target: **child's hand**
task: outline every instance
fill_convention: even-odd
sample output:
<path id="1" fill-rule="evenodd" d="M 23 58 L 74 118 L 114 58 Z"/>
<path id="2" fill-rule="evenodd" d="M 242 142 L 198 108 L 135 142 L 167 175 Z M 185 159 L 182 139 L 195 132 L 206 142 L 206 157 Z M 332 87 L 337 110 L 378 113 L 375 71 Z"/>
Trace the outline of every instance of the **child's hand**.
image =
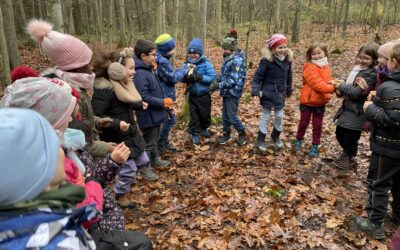
<path id="1" fill-rule="evenodd" d="M 259 96 L 253 96 L 253 100 L 256 102 L 260 101 L 259 100 Z"/>
<path id="2" fill-rule="evenodd" d="M 373 99 L 374 99 L 376 95 L 376 91 L 370 91 L 370 92 L 367 99 L 369 101 L 373 101 Z"/>
<path id="3" fill-rule="evenodd" d="M 173 104 L 173 100 L 170 98 L 165 98 L 163 101 L 165 109 L 166 108 L 168 108 L 172 106 Z"/>
<path id="4" fill-rule="evenodd" d="M 365 78 L 359 77 L 358 76 L 355 80 L 356 84 L 363 90 L 364 90 L 364 91 L 368 89 L 368 85 L 364 79 Z"/>
<path id="5" fill-rule="evenodd" d="M 146 102 L 142 101 L 142 106 L 143 110 L 146 110 L 148 108 L 149 104 Z"/>
<path id="6" fill-rule="evenodd" d="M 342 80 L 332 80 L 328 82 L 333 85 L 336 90 L 340 85 L 341 84 L 345 82 Z"/>
<path id="7" fill-rule="evenodd" d="M 123 143 L 118 144 L 113 151 L 110 156 L 113 161 L 120 165 L 126 162 L 126 161 L 129 157 L 130 153 L 130 149 L 122 142 Z"/>
<path id="8" fill-rule="evenodd" d="M 115 148 L 117 144 L 112 142 L 108 142 L 107 145 L 108 153 L 114 152 L 113 151 Z"/>
<path id="9" fill-rule="evenodd" d="M 368 107 L 368 106 L 372 104 L 374 102 L 370 101 L 366 101 L 363 106 L 364 113 L 367 109 Z"/>
<path id="10" fill-rule="evenodd" d="M 126 121 L 121 121 L 119 125 L 120 126 L 120 130 L 126 132 L 129 128 L 130 124 L 125 122 Z"/>
<path id="11" fill-rule="evenodd" d="M 105 117 L 97 119 L 96 124 L 98 128 L 106 128 L 111 126 L 113 120 L 111 118 L 107 117 Z"/>

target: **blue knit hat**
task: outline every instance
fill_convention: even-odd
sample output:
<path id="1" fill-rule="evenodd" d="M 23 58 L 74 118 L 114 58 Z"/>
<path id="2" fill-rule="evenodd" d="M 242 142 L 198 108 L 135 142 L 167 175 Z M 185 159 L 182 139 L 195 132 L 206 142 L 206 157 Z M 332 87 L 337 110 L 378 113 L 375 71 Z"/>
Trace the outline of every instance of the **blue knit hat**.
<path id="1" fill-rule="evenodd" d="M 164 35 L 160 35 L 155 41 L 156 45 L 157 45 L 157 49 L 162 55 L 166 55 L 166 54 L 174 49 L 176 45 L 174 39 L 168 34 L 162 34 Z"/>
<path id="2" fill-rule="evenodd" d="M 197 54 L 202 55 L 203 53 L 203 44 L 200 38 L 195 38 L 189 43 L 188 48 L 188 53 L 199 53 Z"/>
<path id="3" fill-rule="evenodd" d="M 26 109 L 6 108 L 0 109 L 0 173 L 0 182 L 2 186 L 0 193 L 0 206 L 12 204 L 23 201 L 33 199 L 43 191 L 50 183 L 55 175 L 58 155 L 58 150 L 59 140 L 53 128 L 45 118 L 35 111 Z"/>

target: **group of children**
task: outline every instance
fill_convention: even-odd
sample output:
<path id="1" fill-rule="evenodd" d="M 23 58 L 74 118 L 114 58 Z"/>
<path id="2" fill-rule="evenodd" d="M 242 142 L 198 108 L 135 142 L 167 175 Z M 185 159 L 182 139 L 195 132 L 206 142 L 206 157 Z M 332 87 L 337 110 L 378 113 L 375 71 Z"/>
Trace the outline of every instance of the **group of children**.
<path id="1" fill-rule="evenodd" d="M 43 52 L 56 67 L 46 70 L 40 74 L 26 67 L 15 68 L 12 73 L 13 84 L 7 87 L 0 103 L 0 134 L 7 140 L 1 140 L 2 179 L 14 192 L 0 192 L 0 248 L 57 246 L 77 249 L 76 241 L 82 249 L 92 249 L 95 245 L 113 248 L 120 244 L 136 249 L 152 249 L 151 242 L 144 234 L 126 231 L 123 208 L 136 206 L 128 197 L 137 173 L 150 182 L 159 179 L 153 168 L 170 165 L 169 161 L 161 159 L 160 152 L 177 150 L 168 137 L 177 119 L 173 108 L 176 97 L 175 85 L 179 82 L 186 83 L 189 95 L 190 120 L 188 129 L 193 144 L 200 144 L 200 137 L 210 137 L 209 127 L 211 123 L 211 92 L 218 89 L 222 98 L 223 135 L 217 140 L 220 145 L 231 140 L 231 126 L 238 131 L 238 145 L 246 145 L 245 127 L 237 114 L 246 76 L 245 55 L 238 47 L 237 31 L 233 30 L 222 39 L 223 61 L 220 76 L 217 76 L 209 59 L 205 56 L 203 42 L 196 37 L 189 43 L 187 60 L 181 68 L 174 69 L 170 61 L 175 49 L 175 41 L 169 34 L 163 34 L 154 41 L 142 39 L 137 41 L 135 47 L 109 51 L 101 47 L 92 49 L 75 37 L 54 31 L 51 24 L 40 20 L 31 20 L 26 31 L 40 44 Z M 397 162 L 400 149 L 400 41 L 393 41 L 380 46 L 369 44 L 359 48 L 354 67 L 345 82 L 331 77 L 327 47 L 319 42 L 309 47 L 306 53 L 307 62 L 303 66 L 303 84 L 300 95 L 300 118 L 294 148 L 297 152 L 302 149 L 306 129 L 312 119 L 312 144 L 308 155 L 318 157 L 325 107 L 334 93 L 344 101 L 335 117 L 336 125 L 336 137 L 343 150 L 335 158 L 336 167 L 343 169 L 355 168 L 358 143 L 362 129 L 369 128 L 372 155 L 367 179 L 368 187 L 367 219 L 357 217 L 352 221 L 356 227 L 378 239 L 385 238 L 383 223 L 387 218 L 400 225 L 400 167 Z M 271 138 L 276 148 L 284 148 L 281 139 L 285 102 L 292 94 L 292 52 L 287 46 L 287 37 L 275 33 L 266 43 L 259 66 L 253 77 L 251 95 L 263 106 L 255 145 L 262 151 L 267 151 L 266 137 L 267 127 L 273 109 L 275 118 Z M 34 240 L 42 234 L 41 227 L 56 228 L 45 241 Z M 388 196 L 390 190 L 393 196 L 392 213 L 387 214 Z M 12 156 L 24 153 L 24 157 Z"/>

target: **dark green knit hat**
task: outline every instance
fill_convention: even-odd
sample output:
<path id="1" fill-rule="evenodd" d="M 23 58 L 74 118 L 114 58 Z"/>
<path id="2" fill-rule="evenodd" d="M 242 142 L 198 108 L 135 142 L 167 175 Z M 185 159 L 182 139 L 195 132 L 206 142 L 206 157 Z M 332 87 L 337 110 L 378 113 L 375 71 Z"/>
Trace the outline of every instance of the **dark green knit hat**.
<path id="1" fill-rule="evenodd" d="M 236 39 L 232 37 L 226 36 L 223 40 L 221 46 L 224 50 L 229 50 L 233 51 L 237 50 L 237 41 Z"/>

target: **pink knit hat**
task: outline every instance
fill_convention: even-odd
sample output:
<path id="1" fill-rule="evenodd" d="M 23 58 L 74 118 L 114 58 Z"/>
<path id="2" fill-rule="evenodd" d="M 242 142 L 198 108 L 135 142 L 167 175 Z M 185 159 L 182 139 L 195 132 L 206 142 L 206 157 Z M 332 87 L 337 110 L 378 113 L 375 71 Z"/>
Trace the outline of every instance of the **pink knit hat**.
<path id="1" fill-rule="evenodd" d="M 393 48 L 396 44 L 400 44 L 400 39 L 396 40 L 394 40 L 386 43 L 380 46 L 378 50 L 378 54 L 388 59 L 390 58 L 390 53 Z"/>
<path id="2" fill-rule="evenodd" d="M 54 26 L 46 21 L 34 19 L 29 22 L 27 26 L 27 32 L 32 38 L 34 40 L 40 43 L 44 53 L 49 59 L 53 63 L 60 69 L 65 71 L 80 68 L 90 63 L 92 52 L 90 48 L 83 42 L 77 38 L 70 35 L 57 32 L 52 30 Z"/>
<path id="3" fill-rule="evenodd" d="M 274 49 L 283 44 L 285 44 L 287 43 L 287 39 L 284 35 L 280 34 L 274 34 L 270 39 L 266 40 L 266 42 L 267 46 L 271 49 Z"/>
<path id="4" fill-rule="evenodd" d="M 58 78 L 56 82 L 52 83 L 53 79 L 41 77 L 28 77 L 16 81 L 5 89 L 3 97 L 0 102 L 0 107 L 11 107 L 32 109 L 35 110 L 45 117 L 53 127 L 53 128 L 58 129 L 68 121 L 76 105 L 76 98 L 72 96 L 71 92 L 67 83 L 60 84 Z"/>

